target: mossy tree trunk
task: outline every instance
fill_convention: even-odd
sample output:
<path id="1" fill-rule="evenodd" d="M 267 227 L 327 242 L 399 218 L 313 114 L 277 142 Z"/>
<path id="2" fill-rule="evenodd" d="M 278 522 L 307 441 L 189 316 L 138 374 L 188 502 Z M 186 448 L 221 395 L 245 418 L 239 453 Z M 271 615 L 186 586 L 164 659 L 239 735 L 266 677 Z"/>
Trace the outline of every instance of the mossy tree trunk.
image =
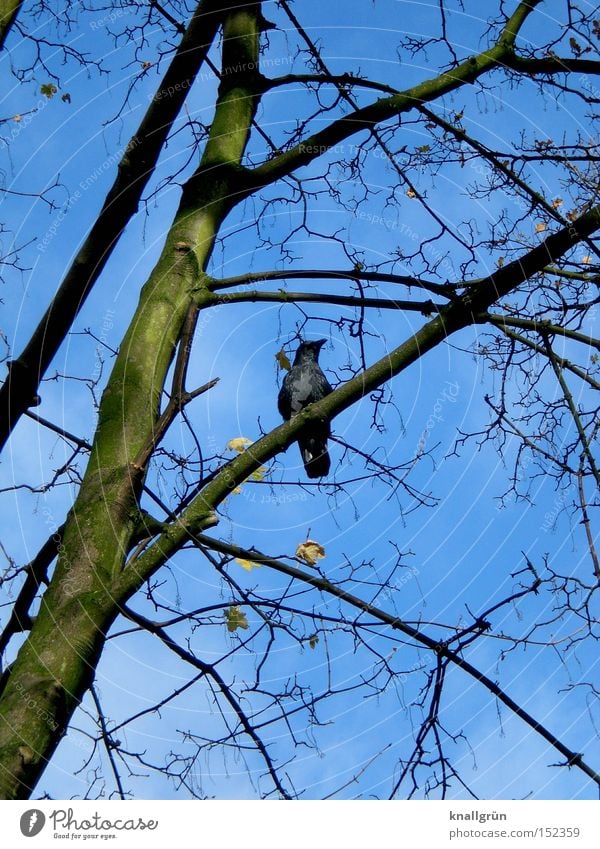
<path id="1" fill-rule="evenodd" d="M 203 271 L 210 257 L 219 227 L 234 203 L 237 170 L 245 148 L 257 102 L 258 54 L 261 19 L 260 4 L 234 3 L 224 23 L 223 68 L 245 68 L 244 75 L 224 72 L 211 133 L 198 169 L 185 186 L 178 212 L 159 260 L 142 291 L 138 308 L 124 339 L 101 402 L 98 427 L 86 473 L 76 502 L 69 515 L 56 568 L 28 637 L 9 671 L 0 703 L 0 799 L 28 797 L 57 746 L 72 715 L 91 682 L 106 635 L 126 599 L 150 576 L 138 572 L 134 580 L 120 581 L 132 539 L 140 522 L 138 500 L 146 469 L 135 461 L 152 442 L 164 383 L 189 309 L 210 303 L 212 296 L 202 288 Z"/>
<path id="2" fill-rule="evenodd" d="M 17 17 L 22 4 L 22 0 L 0 0 L 0 49 L 4 48 L 5 42 L 9 32 Z"/>

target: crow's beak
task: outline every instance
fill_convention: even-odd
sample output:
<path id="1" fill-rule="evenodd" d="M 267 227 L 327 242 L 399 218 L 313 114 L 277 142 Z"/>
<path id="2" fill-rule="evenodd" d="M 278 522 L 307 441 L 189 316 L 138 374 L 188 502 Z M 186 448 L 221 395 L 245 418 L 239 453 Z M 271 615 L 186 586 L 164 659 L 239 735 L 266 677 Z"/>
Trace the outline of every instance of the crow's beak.
<path id="1" fill-rule="evenodd" d="M 329 340 L 325 339 L 321 339 L 319 340 L 315 340 L 313 344 L 319 348 L 320 348 Z"/>

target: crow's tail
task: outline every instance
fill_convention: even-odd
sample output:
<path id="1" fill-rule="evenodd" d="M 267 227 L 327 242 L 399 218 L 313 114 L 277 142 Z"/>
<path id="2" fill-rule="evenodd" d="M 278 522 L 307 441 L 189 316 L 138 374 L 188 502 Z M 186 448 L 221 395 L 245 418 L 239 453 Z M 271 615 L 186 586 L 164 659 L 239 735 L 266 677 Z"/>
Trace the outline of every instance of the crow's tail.
<path id="1" fill-rule="evenodd" d="M 323 477 L 329 473 L 330 467 L 330 458 L 327 449 L 327 442 L 328 428 L 321 433 L 313 432 L 301 434 L 298 441 L 307 476 L 312 479 Z"/>

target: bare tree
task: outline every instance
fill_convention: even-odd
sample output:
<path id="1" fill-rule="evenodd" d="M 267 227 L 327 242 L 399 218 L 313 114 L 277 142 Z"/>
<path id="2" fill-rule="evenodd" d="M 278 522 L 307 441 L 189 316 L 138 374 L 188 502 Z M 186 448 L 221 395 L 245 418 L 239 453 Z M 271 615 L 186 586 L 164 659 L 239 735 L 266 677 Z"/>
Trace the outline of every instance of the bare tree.
<path id="1" fill-rule="evenodd" d="M 600 774 L 551 712 L 537 715 L 494 664 L 541 647 L 558 663 L 594 650 L 600 569 L 591 516 L 598 503 L 598 340 L 594 335 L 599 269 L 598 140 L 589 130 L 596 115 L 600 10 L 591 3 L 497 2 L 477 6 L 476 51 L 458 40 L 468 18 L 462 2 L 438 4 L 435 31 L 409 18 L 393 30 L 395 63 L 383 81 L 363 74 L 358 61 L 341 70 L 303 20 L 309 6 L 202 0 L 191 13 L 177 2 L 106 7 L 137 68 L 115 121 L 135 127 L 117 168 L 115 180 L 31 339 L 11 361 L 0 395 L 1 444 L 33 422 L 67 446 L 64 462 L 42 484 L 11 482 L 4 495 L 58 493 L 66 482 L 75 496 L 35 556 L 22 566 L 6 547 L 2 586 L 13 593 L 0 644 L 5 663 L 0 688 L 0 796 L 29 797 L 60 743 L 81 734 L 89 795 L 127 796 L 135 775 L 155 771 L 196 797 L 209 794 L 201 781 L 206 758 L 232 753 L 244 763 L 257 795 L 295 798 L 303 794 L 293 760 L 327 733 L 329 706 L 376 696 L 390 712 L 406 711 L 406 727 L 392 743 L 377 736 L 331 795 L 361 794 L 363 778 L 380 763 L 386 775 L 377 795 L 396 797 L 474 795 L 461 761 L 469 746 L 462 715 L 445 707 L 449 679 L 463 674 L 485 694 L 487 709 L 516 717 L 585 785 L 600 785 Z M 406 586 L 416 575 L 402 529 L 437 510 L 436 478 L 427 471 L 440 460 L 427 413 L 419 442 L 399 446 L 390 433 L 406 426 L 394 377 L 417 368 L 434 378 L 437 352 L 462 351 L 461 369 L 483 374 L 477 416 L 453 434 L 449 463 L 494 448 L 506 471 L 500 501 L 528 509 L 541 479 L 556 486 L 558 513 L 567 513 L 585 558 L 522 555 L 501 567 L 493 594 L 486 589 L 477 610 L 459 593 L 461 608 L 426 612 L 406 606 Z M 160 192 L 178 188 L 178 205 L 118 349 L 87 327 L 83 336 L 99 346 L 102 368 L 82 375 L 59 368 L 87 299 L 108 285 L 107 263 L 142 201 L 149 221 L 161 211 Z M 248 385 L 248 357 L 260 346 L 260 306 L 269 309 L 272 353 L 283 370 L 298 338 L 318 333 L 332 339 L 330 375 L 334 391 L 282 425 L 271 426 L 277 388 Z M 362 499 L 365 484 L 402 515 L 385 544 L 341 553 L 334 572 L 324 568 L 323 517 L 295 545 L 278 508 L 302 497 L 330 517 Z M 143 706 L 106 707 L 100 673 L 112 647 L 133 637 L 143 635 L 182 676 Z M 337 458 L 329 479 L 310 483 L 282 457 L 309 421 L 332 420 Z M 178 744 L 154 753 L 126 742 L 137 726 L 170 710 L 194 692 L 209 700 L 212 713 L 181 729 Z M 84 436 L 74 415 L 57 422 L 49 402 L 53 384 L 75 399 L 83 382 L 98 412 L 93 440 Z M 49 11 L 21 8 L 8 38 L 30 38 L 38 47 L 33 67 L 52 72 L 47 38 L 26 23 Z M 262 498 L 250 534 L 229 518 L 238 492 Z M 587 702 L 593 728 L 600 689 L 587 674 L 565 686 L 575 703 Z M 142 122 L 131 118 L 151 68 L 160 80 Z M 245 399 L 257 396 L 252 411 L 218 395 L 229 369 Z M 212 397 L 228 407 L 217 439 L 209 430 Z M 335 428 L 345 411 L 354 411 L 370 435 Z M 218 83 L 210 120 L 194 98 L 206 97 L 211 74 Z M 66 38 L 64 55 L 105 73 L 93 56 L 73 53 Z M 210 575 L 197 590 L 183 585 L 185 569 Z M 297 649 L 296 666 L 282 672 L 279 651 Z M 550 98 L 556 103 L 551 137 L 542 119 Z M 492 120 L 485 111 L 504 101 L 515 109 Z M 476 515 L 466 528 L 477 539 Z"/>

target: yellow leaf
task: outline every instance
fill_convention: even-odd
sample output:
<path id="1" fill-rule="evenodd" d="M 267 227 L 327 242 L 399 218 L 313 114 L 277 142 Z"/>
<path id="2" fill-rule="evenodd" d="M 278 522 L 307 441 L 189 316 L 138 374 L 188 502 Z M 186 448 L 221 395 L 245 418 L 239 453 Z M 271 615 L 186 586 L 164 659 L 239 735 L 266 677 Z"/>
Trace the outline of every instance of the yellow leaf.
<path id="1" fill-rule="evenodd" d="M 277 360 L 279 367 L 285 370 L 289 371 L 291 368 L 291 364 L 289 359 L 282 348 L 275 356 L 276 361 Z"/>
<path id="2" fill-rule="evenodd" d="M 242 558 L 235 558 L 235 562 L 240 564 L 242 568 L 249 572 L 251 572 L 253 568 L 260 568 L 261 564 Z"/>
<path id="3" fill-rule="evenodd" d="M 591 255 L 587 255 L 582 258 L 582 263 L 585 264 L 590 264 L 592 260 L 592 259 Z"/>
<path id="4" fill-rule="evenodd" d="M 545 230 L 546 229 L 546 225 L 544 222 L 540 222 L 535 225 L 535 232 L 541 232 Z"/>
<path id="5" fill-rule="evenodd" d="M 227 444 L 227 449 L 233 450 L 241 454 L 245 451 L 246 447 L 252 444 L 252 440 L 242 436 L 231 439 Z"/>
<path id="6" fill-rule="evenodd" d="M 325 557 L 325 549 L 319 543 L 312 540 L 308 540 L 298 545 L 296 552 L 296 556 L 305 562 L 309 565 L 313 566 L 321 559 Z"/>
<path id="7" fill-rule="evenodd" d="M 559 197 L 556 197 L 552 202 L 552 206 L 554 209 L 558 209 L 563 203 L 563 199 Z"/>
<path id="8" fill-rule="evenodd" d="M 13 120 L 18 123 L 19 122 L 22 120 L 20 114 L 18 114 L 13 117 Z"/>
<path id="9" fill-rule="evenodd" d="M 227 628 L 229 632 L 233 633 L 239 628 L 244 629 L 248 629 L 249 625 L 245 614 L 240 610 L 239 606 L 233 606 L 225 611 L 225 615 L 227 623 Z"/>
<path id="10" fill-rule="evenodd" d="M 502 268 L 504 264 L 504 257 L 499 257 L 497 261 L 497 266 L 498 268 Z"/>
<path id="11" fill-rule="evenodd" d="M 227 443 L 226 448 L 235 451 L 240 454 L 244 453 L 247 447 L 253 444 L 251 439 L 241 436 L 233 438 Z M 264 466 L 260 466 L 249 475 L 245 480 L 262 481 L 268 472 L 268 468 Z M 241 490 L 241 486 L 239 485 L 231 489 L 231 494 L 240 494 Z"/>
<path id="12" fill-rule="evenodd" d="M 409 188 L 406 193 L 407 197 L 412 198 L 413 198 L 417 197 L 417 194 L 413 189 Z"/>

